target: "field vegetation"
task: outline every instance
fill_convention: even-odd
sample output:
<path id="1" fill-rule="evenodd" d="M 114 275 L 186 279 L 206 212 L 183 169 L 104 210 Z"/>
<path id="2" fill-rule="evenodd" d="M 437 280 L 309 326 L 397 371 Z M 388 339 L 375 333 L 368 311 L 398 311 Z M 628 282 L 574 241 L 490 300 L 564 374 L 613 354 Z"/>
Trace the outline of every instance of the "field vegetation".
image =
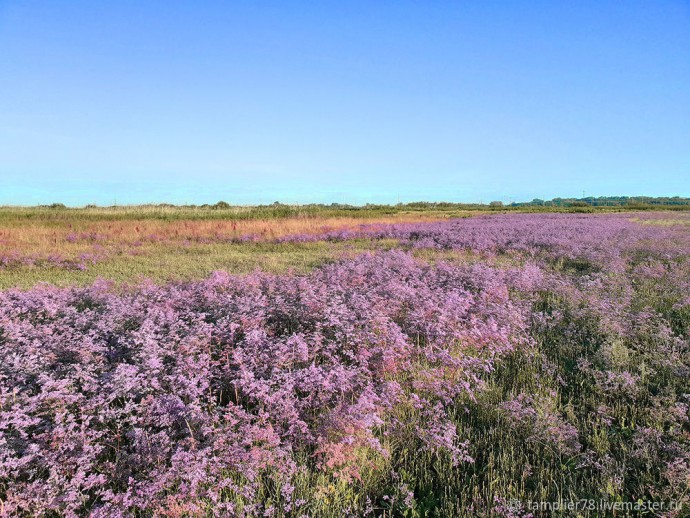
<path id="1" fill-rule="evenodd" d="M 87 284 L 99 277 L 124 282 L 148 278 L 158 281 L 203 278 L 220 268 L 239 273 L 247 273 L 258 268 L 264 271 L 283 272 L 291 269 L 303 272 L 325 261 L 335 259 L 349 253 L 370 249 L 384 248 L 390 244 L 356 241 L 334 245 L 323 242 L 278 244 L 279 239 L 293 235 L 320 235 L 331 232 L 355 231 L 361 228 L 394 223 L 431 221 L 448 218 L 452 214 L 428 213 L 404 213 L 364 217 L 299 214 L 283 217 L 263 213 L 244 215 L 234 209 L 189 211 L 184 208 L 157 208 L 120 209 L 17 209 L 0 211 L 0 288 L 15 286 L 29 287 L 42 280 L 59 285 Z M 208 218 L 209 213 L 217 218 Z"/>
<path id="2" fill-rule="evenodd" d="M 36 207 L 0 207 L 0 289 L 11 287 L 29 287 L 43 281 L 61 286 L 89 284 L 99 277 L 121 283 L 149 279 L 159 282 L 171 280 L 203 279 L 217 269 L 246 274 L 257 269 L 277 273 L 291 271 L 304 272 L 318 265 L 366 250 L 385 249 L 396 243 L 379 239 L 373 242 L 368 238 L 369 231 L 382 225 L 438 221 L 468 217 L 488 212 L 539 212 L 600 213 L 664 208 L 669 215 L 662 220 L 646 218 L 643 222 L 673 224 L 686 221 L 672 216 L 673 212 L 690 207 L 690 200 L 683 198 L 640 198 L 611 197 L 601 198 L 538 200 L 529 203 L 497 204 L 467 204 L 422 202 L 403 204 L 354 206 L 337 204 L 292 206 L 278 203 L 262 206 L 232 206 L 224 202 L 199 206 L 155 205 L 69 208 L 59 204 Z M 347 243 L 335 234 L 343 232 L 348 236 Z M 365 239 L 352 238 L 359 232 Z"/>
<path id="3" fill-rule="evenodd" d="M 664 506 L 647 515 L 686 516 L 690 509 L 690 216 L 688 212 L 540 213 L 486 213 L 402 212 L 361 219 L 335 214 L 280 219 L 181 217 L 147 217 L 52 208 L 5 211 L 0 218 L 7 260 L 0 268 L 5 289 L 0 292 L 0 512 L 12 516 L 387 516 L 426 517 L 637 516 L 647 501 Z M 56 244 L 66 260 L 50 263 L 38 257 Z M 98 244 L 104 256 L 75 265 L 76 253 L 93 253 Z M 536 508 L 538 502 L 561 503 L 560 510 Z M 592 502 L 575 513 L 563 504 Z M 136 282 L 141 272 L 155 280 Z M 89 232 L 105 237 L 88 241 Z"/>

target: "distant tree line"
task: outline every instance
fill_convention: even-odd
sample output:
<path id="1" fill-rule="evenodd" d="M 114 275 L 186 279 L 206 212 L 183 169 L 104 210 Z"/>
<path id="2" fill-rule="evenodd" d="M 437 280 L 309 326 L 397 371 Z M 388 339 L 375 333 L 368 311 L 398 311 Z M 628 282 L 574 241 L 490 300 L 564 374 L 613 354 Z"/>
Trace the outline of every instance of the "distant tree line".
<path id="1" fill-rule="evenodd" d="M 593 196 L 580 198 L 554 198 L 550 200 L 534 199 L 530 201 L 504 203 L 500 201 L 485 203 L 428 202 L 422 201 L 394 204 L 374 204 L 356 205 L 339 203 L 323 204 L 287 204 L 276 201 L 270 204 L 247 206 L 234 205 L 225 201 L 219 201 L 214 204 L 188 205 L 175 205 L 167 203 L 140 205 L 135 207 L 143 208 L 164 209 L 186 208 L 191 209 L 205 209 L 223 211 L 243 209 L 263 211 L 275 216 L 289 216 L 295 211 L 373 211 L 391 213 L 407 210 L 419 211 L 430 210 L 442 211 L 455 210 L 510 210 L 511 208 L 533 210 L 547 210 L 554 208 L 587 210 L 593 208 L 617 207 L 623 210 L 630 208 L 637 209 L 651 209 L 657 207 L 690 209 L 690 198 L 677 196 L 671 197 L 625 196 Z M 58 210 L 69 208 L 61 203 L 55 203 L 48 205 L 40 205 L 39 208 Z M 93 209 L 98 207 L 91 204 L 84 208 Z M 127 206 L 111 207 L 125 209 Z"/>
<path id="2" fill-rule="evenodd" d="M 626 196 L 606 196 L 594 197 L 593 196 L 580 198 L 556 198 L 549 200 L 543 200 L 536 198 L 528 202 L 523 202 L 511 203 L 510 206 L 544 206 L 567 207 L 580 207 L 591 206 L 595 207 L 606 206 L 612 207 L 621 206 L 650 205 L 690 205 L 690 198 L 676 196 L 674 197 L 658 197 L 638 196 L 634 197 Z"/>

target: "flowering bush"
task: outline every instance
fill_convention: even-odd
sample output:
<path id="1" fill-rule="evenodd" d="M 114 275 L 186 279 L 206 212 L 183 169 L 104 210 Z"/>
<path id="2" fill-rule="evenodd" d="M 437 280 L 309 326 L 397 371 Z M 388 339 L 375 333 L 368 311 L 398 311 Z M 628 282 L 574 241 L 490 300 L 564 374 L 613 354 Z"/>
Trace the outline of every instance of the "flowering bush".
<path id="1" fill-rule="evenodd" d="M 102 282 L 87 289 L 59 289 L 43 286 L 27 292 L 9 290 L 0 295 L 2 346 L 0 351 L 2 458 L 5 508 L 11 512 L 52 510 L 76 513 L 88 509 L 97 514 L 143 510 L 158 511 L 176 506 L 193 513 L 204 509 L 228 510 L 228 493 L 242 494 L 250 511 L 256 499 L 256 482 L 265 470 L 286 481 L 298 471 L 296 456 L 300 451 L 314 457 L 317 465 L 345 478 L 361 478 L 361 455 L 390 456 L 390 443 L 409 432 L 409 423 L 395 413 L 404 405 L 420 411 L 412 434 L 424 448 L 448 454 L 456 462 L 470 461 L 445 410 L 458 396 L 475 394 L 481 377 L 505 351 L 526 340 L 524 315 L 505 295 L 505 280 L 502 272 L 490 272 L 477 287 L 470 268 L 421 265 L 403 252 L 391 252 L 326 267 L 305 278 L 257 275 L 241 278 L 218 272 L 205 282 L 162 286 L 147 285 L 119 294 Z"/>

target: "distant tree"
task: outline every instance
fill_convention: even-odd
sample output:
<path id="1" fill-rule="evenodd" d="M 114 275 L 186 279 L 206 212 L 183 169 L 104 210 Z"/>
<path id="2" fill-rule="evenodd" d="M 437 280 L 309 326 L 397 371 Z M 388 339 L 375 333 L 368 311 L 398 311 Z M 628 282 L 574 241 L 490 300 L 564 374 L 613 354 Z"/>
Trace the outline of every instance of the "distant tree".
<path id="1" fill-rule="evenodd" d="M 504 205 L 502 201 L 492 201 L 489 203 L 489 207 L 494 208 L 502 208 Z"/>
<path id="2" fill-rule="evenodd" d="M 227 209 L 231 207 L 232 206 L 228 203 L 224 201 L 220 201 L 213 205 L 214 210 L 215 209 Z"/>

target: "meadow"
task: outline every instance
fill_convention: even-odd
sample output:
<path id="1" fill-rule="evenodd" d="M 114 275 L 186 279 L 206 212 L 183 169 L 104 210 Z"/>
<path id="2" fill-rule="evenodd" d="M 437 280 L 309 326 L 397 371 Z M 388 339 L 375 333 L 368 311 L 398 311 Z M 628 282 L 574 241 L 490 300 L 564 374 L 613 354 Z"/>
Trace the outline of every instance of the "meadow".
<path id="1" fill-rule="evenodd" d="M 443 516 L 688 516 L 690 498 L 690 212 L 485 213 L 446 208 L 293 213 L 278 206 L 257 211 L 233 209 L 58 209 L 0 209 L 0 516 L 390 516 L 420 517 Z"/>

